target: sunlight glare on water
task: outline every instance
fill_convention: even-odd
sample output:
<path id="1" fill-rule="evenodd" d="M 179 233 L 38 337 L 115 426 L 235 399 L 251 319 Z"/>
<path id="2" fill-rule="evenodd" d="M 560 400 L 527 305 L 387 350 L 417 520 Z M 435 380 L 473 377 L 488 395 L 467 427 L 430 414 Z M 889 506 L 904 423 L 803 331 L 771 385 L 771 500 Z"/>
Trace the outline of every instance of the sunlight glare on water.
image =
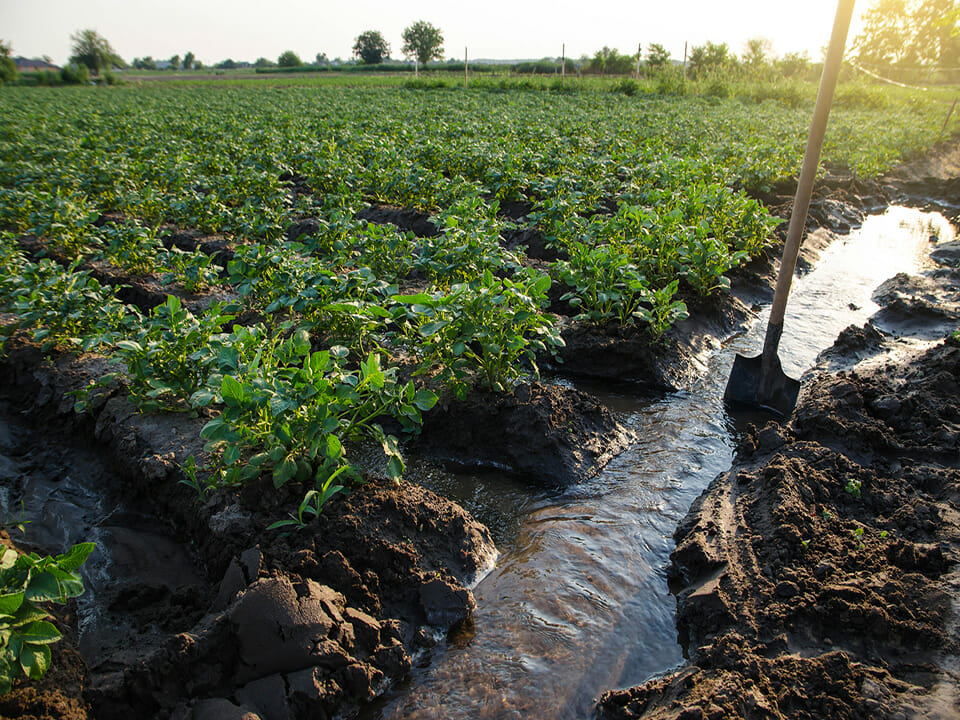
<path id="1" fill-rule="evenodd" d="M 683 662 L 675 624 L 675 601 L 668 591 L 665 572 L 673 546 L 672 533 L 692 502 L 716 475 L 730 468 L 735 439 L 721 399 L 735 353 L 758 354 L 766 317 L 747 334 L 729 341 L 710 361 L 708 372 L 691 389 L 650 401 L 621 394 L 601 396 L 639 436 L 638 443 L 613 461 L 598 477 L 559 494 L 547 494 L 500 475 L 441 475 L 424 484 L 458 501 L 491 528 L 502 554 L 497 567 L 474 589 L 477 607 L 471 631 L 453 639 L 427 667 L 416 671 L 410 686 L 388 696 L 373 713 L 381 718 L 581 718 L 590 716 L 597 697 L 606 689 L 636 684 Z M 863 323 L 877 308 L 869 298 L 876 286 L 898 272 L 915 272 L 927 254 L 932 233 L 945 242 L 955 237 L 951 226 L 941 216 L 893 207 L 887 213 L 866 219 L 862 229 L 835 241 L 812 272 L 794 282 L 780 353 L 786 371 L 799 376 L 847 325 Z"/>

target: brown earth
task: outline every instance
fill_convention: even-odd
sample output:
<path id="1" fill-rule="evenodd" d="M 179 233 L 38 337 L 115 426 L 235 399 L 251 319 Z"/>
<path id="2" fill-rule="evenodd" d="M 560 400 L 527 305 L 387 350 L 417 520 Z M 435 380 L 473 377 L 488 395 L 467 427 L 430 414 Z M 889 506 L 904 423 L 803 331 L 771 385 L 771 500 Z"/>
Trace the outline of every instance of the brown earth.
<path id="1" fill-rule="evenodd" d="M 265 493 L 261 487 L 219 491 L 200 506 L 179 467 L 190 453 L 202 457 L 198 419 L 140 415 L 116 387 L 93 400 L 88 417 L 76 417 L 70 393 L 103 372 L 104 359 L 94 357 L 42 359 L 36 347 L 20 338 L 7 345 L 0 392 L 35 428 L 25 455 L 37 457 L 59 434 L 84 441 L 105 465 L 106 492 L 158 513 L 192 558 L 201 581 L 186 589 L 161 586 L 116 588 L 106 609 L 134 631 L 116 641 L 117 654 L 88 669 L 89 681 L 56 684 L 78 717 L 130 717 L 219 718 L 326 717 L 350 712 L 408 673 L 418 654 L 470 615 L 474 600 L 467 586 L 490 563 L 494 551 L 487 531 L 454 504 L 415 486 L 397 487 L 376 478 L 338 501 L 307 531 L 282 534 L 264 528 L 294 505 L 302 489 Z M 666 697 L 687 700 L 689 678 L 703 704 L 682 717 L 736 717 L 742 707 L 773 717 L 835 698 L 837 713 L 919 699 L 939 676 L 931 664 L 955 644 L 943 629 L 950 597 L 941 589 L 954 557 L 955 517 L 939 510 L 951 504 L 956 465 L 941 467 L 944 457 L 921 445 L 900 457 L 887 445 L 869 446 L 868 457 L 843 454 L 843 433 L 830 424 L 849 415 L 851 427 L 889 437 L 871 424 L 880 412 L 930 430 L 946 419 L 917 406 L 882 400 L 875 409 L 857 383 L 822 396 L 835 404 L 818 426 L 816 406 L 786 431 L 756 432 L 743 442 L 738 465 L 751 480 L 727 480 L 737 496 L 728 494 L 704 529 L 692 521 L 690 562 L 677 564 L 700 611 L 681 612 L 681 625 L 701 647 L 695 652 L 696 668 L 622 695 L 605 695 L 600 711 L 614 713 L 667 706 Z M 460 421 L 474 411 L 479 421 L 469 463 L 500 462 L 506 421 L 535 403 L 527 424 L 555 435 L 532 466 L 543 466 L 566 443 L 570 477 L 593 472 L 626 440 L 601 411 L 566 393 L 532 384 L 499 401 L 498 415 L 484 414 L 482 400 L 446 416 Z M 676 353 L 657 370 L 655 357 L 616 371 L 628 380 L 662 388 L 679 386 L 697 370 L 698 352 L 742 323 L 744 307 L 727 295 L 671 333 Z M 815 219 L 841 232 L 859 222 L 856 207 L 842 194 L 814 205 Z M 629 338 L 607 342 L 608 333 L 580 332 L 598 338 L 581 374 L 594 376 Z M 734 287 L 765 287 L 776 263 L 768 256 L 734 278 Z M 722 553 L 736 550 L 767 580 L 720 569 Z M 435 431 L 433 455 L 465 456 L 467 448 Z M 410 223 L 425 220 L 391 208 L 376 208 L 372 221 Z M 732 512 L 756 512 L 758 533 L 744 533 L 728 521 Z M 539 431 L 518 436 L 513 469 L 525 474 L 523 449 Z M 847 606 L 857 609 L 855 630 L 832 621 Z M 857 506 L 846 489 L 852 467 L 861 483 Z M 4 710 L 14 717 L 25 714 L 35 701 L 26 697 L 23 705 Z M 801 563 L 811 552 L 828 559 L 810 569 Z M 576 343 L 575 333 L 565 336 L 587 358 L 591 342 Z M 71 618 L 66 615 L 64 652 L 70 653 Z M 693 511 L 713 513 L 708 493 Z M 806 517 L 812 512 L 831 502 L 834 514 Z M 836 626 L 827 649 L 819 630 Z M 170 235 L 168 242 L 199 242 L 199 238 Z M 790 691 L 800 677 L 813 691 Z M 850 560 L 861 555 L 868 560 L 867 572 Z M 864 639 L 874 627 L 883 629 L 879 640 Z M 946 363 L 933 374 L 948 383 Z M 137 641 L 149 635 L 152 639 L 138 655 Z M 768 479 L 762 463 L 772 463 L 774 480 Z M 889 479 L 874 469 L 880 456 Z M 780 486 L 769 498 L 759 490 Z M 904 655 L 892 662 L 883 653 Z M 546 476 L 561 477 L 551 465 Z"/>
<path id="2" fill-rule="evenodd" d="M 55 476 L 69 495 L 92 489 L 135 509 L 145 506 L 169 528 L 165 541 L 194 561 L 183 573 L 200 578 L 188 586 L 157 581 L 138 586 L 116 582 L 97 591 L 109 638 L 94 638 L 101 648 L 95 664 L 81 669 L 89 680 L 73 684 L 54 674 L 49 686 L 33 686 L 6 698 L 3 712 L 12 718 L 31 713 L 39 717 L 210 717 L 249 711 L 249 717 L 325 717 L 359 706 L 408 673 L 413 658 L 443 632 L 466 619 L 475 607 L 468 585 L 493 562 L 494 550 L 488 531 L 457 506 L 421 488 L 374 479 L 333 504 L 308 530 L 286 534 L 264 528 L 295 505 L 295 497 L 264 503 L 258 488 L 221 491 L 199 506 L 195 493 L 184 485 L 180 466 L 188 454 L 200 454 L 199 421 L 186 416 L 137 414 L 118 388 L 93 398 L 90 416 L 75 416 L 71 392 L 103 372 L 105 360 L 91 356 L 42 359 L 36 346 L 17 338 L 7 344 L 1 390 L 9 411 L 0 434 L 10 439 L 0 451 L 7 486 L 15 503 L 21 490 Z M 133 526 L 122 528 L 125 542 L 145 553 L 149 549 L 136 543 L 138 515 L 112 506 L 107 515 L 93 524 L 122 524 L 124 514 L 135 518 Z M 86 474 L 86 486 L 70 485 L 72 470 Z M 69 634 L 57 651 L 73 652 Z"/>
<path id="3" fill-rule="evenodd" d="M 957 691 L 960 646 L 955 610 L 960 595 L 960 343 L 951 337 L 919 350 L 898 337 L 942 337 L 960 324 L 960 272 L 948 265 L 919 278 L 899 275 L 881 286 L 873 297 L 883 308 L 874 318 L 887 332 L 870 325 L 846 330 L 822 359 L 818 372 L 806 381 L 793 419 L 782 427 L 774 423 L 751 428 L 740 441 L 734 467 L 711 483 L 676 531 L 672 567 L 677 586 L 679 630 L 688 643 L 691 663 L 682 669 L 637 687 L 604 693 L 597 710 L 602 718 L 960 718 L 960 695 Z"/>

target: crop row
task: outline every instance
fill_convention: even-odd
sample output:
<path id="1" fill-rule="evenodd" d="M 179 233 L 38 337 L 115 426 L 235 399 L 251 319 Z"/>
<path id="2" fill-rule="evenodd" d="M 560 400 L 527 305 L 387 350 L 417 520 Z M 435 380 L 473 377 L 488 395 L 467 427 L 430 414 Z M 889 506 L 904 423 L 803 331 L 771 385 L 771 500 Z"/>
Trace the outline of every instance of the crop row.
<path id="1" fill-rule="evenodd" d="M 751 106 L 690 98 L 635 101 L 628 98 L 336 90 L 179 88 L 112 92 L 13 90 L 1 96 L 0 161 L 0 305 L 49 349 L 99 350 L 113 358 L 134 402 L 145 411 L 178 410 L 205 413 L 209 459 L 204 468 L 187 468 L 199 492 L 269 474 L 278 486 L 295 480 L 307 488 L 295 523 L 316 512 L 352 473 L 346 450 L 350 441 L 365 437 L 381 445 L 390 477 L 404 470 L 396 434 L 413 432 L 444 390 L 462 394 L 475 385 L 503 392 L 562 344 L 556 311 L 588 324 L 638 325 L 655 342 L 687 311 L 683 298 L 705 297 L 727 285 L 725 273 L 760 252 L 777 222 L 745 189 L 763 189 L 792 173 L 798 163 L 805 123 L 801 113 L 774 103 Z M 840 115 L 827 152 L 838 162 L 874 170 L 932 137 L 933 123 L 920 106 L 907 104 L 897 113 Z M 89 270 L 104 265 L 167 285 L 171 297 L 154 308 L 124 306 Z M 177 229 L 218 236 L 231 252 L 212 255 L 170 241 Z M 382 205 L 426 219 L 414 230 L 369 220 Z M 34 238 L 50 257 L 24 253 L 25 238 Z M 543 252 L 527 254 L 522 239 L 537 238 Z M 871 154 L 849 154 L 863 145 Z"/>

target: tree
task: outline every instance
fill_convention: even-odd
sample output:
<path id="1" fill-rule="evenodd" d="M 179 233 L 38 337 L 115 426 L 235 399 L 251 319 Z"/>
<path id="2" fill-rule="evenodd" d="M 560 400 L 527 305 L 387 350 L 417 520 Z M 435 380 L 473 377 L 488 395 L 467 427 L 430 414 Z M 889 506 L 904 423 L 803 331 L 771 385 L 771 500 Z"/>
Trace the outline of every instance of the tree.
<path id="1" fill-rule="evenodd" d="M 605 46 L 596 52 L 593 58 L 589 60 L 586 68 L 586 72 L 597 73 L 601 75 L 608 74 L 631 74 L 636 57 L 620 54 L 617 49 Z"/>
<path id="2" fill-rule="evenodd" d="M 853 45 L 858 61 L 865 64 L 886 66 L 899 65 L 918 65 L 947 67 L 960 60 L 960 2 L 956 0 L 877 0 L 863 15 L 863 30 L 854 41 Z"/>
<path id="3" fill-rule="evenodd" d="M 660 44 L 652 43 L 648 47 L 648 51 L 646 63 L 648 68 L 652 70 L 659 70 L 667 66 L 670 61 L 670 55 L 668 50 Z"/>
<path id="4" fill-rule="evenodd" d="M 101 36 L 94 29 L 85 29 L 71 35 L 72 44 L 70 62 L 87 67 L 93 76 L 98 76 L 101 69 L 107 69 L 114 66 L 123 67 L 125 64 L 106 39 Z"/>
<path id="5" fill-rule="evenodd" d="M 18 73 L 15 61 L 11 57 L 12 53 L 12 49 L 11 45 L 0 40 L 0 82 L 11 82 L 15 80 Z"/>
<path id="6" fill-rule="evenodd" d="M 156 70 L 157 68 L 156 62 L 150 55 L 143 58 L 134 58 L 132 65 L 135 69 L 148 70 Z"/>
<path id="7" fill-rule="evenodd" d="M 382 62 L 385 58 L 389 57 L 390 47 L 380 32 L 371 30 L 363 32 L 356 39 L 353 49 L 354 56 L 359 57 L 364 64 L 377 64 Z"/>
<path id="8" fill-rule="evenodd" d="M 295 52 L 291 50 L 286 50 L 279 57 L 277 63 L 278 67 L 298 67 L 303 65 L 303 62 Z"/>
<path id="9" fill-rule="evenodd" d="M 181 63 L 181 59 L 179 54 L 174 54 L 169 60 L 168 69 L 172 70 L 176 70 L 180 69 Z"/>
<path id="10" fill-rule="evenodd" d="M 264 57 L 260 57 L 253 63 L 253 67 L 258 68 L 269 68 L 275 66 L 274 62 Z"/>
<path id="11" fill-rule="evenodd" d="M 195 56 L 193 52 L 188 51 L 184 56 L 182 63 L 182 68 L 185 70 L 189 70 L 193 67 L 195 60 Z"/>
<path id="12" fill-rule="evenodd" d="M 752 68 L 758 68 L 767 64 L 772 51 L 772 42 L 768 39 L 760 37 L 755 37 L 747 40 L 744 46 L 744 51 L 742 57 L 743 63 Z"/>
<path id="13" fill-rule="evenodd" d="M 402 36 L 404 41 L 402 49 L 404 56 L 414 59 L 416 63 L 425 65 L 432 59 L 443 60 L 443 38 L 440 30 L 431 24 L 421 20 L 404 29 Z"/>
<path id="14" fill-rule="evenodd" d="M 774 63 L 784 77 L 793 77 L 804 73 L 810 68 L 810 59 L 807 53 L 790 52 L 785 54 Z"/>
<path id="15" fill-rule="evenodd" d="M 704 45 L 694 46 L 691 51 L 689 59 L 692 73 L 696 77 L 712 70 L 722 68 L 730 63 L 729 47 L 726 43 L 716 44 L 709 41 Z"/>
<path id="16" fill-rule="evenodd" d="M 228 58 L 215 65 L 215 68 L 220 69 L 235 69 L 237 66 L 236 62 L 231 59 L 232 58 Z"/>
<path id="17" fill-rule="evenodd" d="M 325 66 L 329 67 L 330 61 L 325 53 L 322 52 L 318 52 L 315 57 L 315 64 L 318 66 Z"/>

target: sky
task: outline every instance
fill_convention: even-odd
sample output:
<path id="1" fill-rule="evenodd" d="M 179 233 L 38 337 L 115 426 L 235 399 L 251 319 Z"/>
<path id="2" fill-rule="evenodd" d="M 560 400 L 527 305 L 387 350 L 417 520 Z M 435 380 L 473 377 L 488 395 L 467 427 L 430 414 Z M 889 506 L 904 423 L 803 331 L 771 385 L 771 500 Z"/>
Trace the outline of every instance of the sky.
<path id="1" fill-rule="evenodd" d="M 776 0 L 632 0 L 550 0 L 485 0 L 476 4 L 436 0 L 401 2 L 382 0 L 277 0 L 271 3 L 260 0 L 0 0 L 0 39 L 12 45 L 13 54 L 34 57 L 49 55 L 56 64 L 64 64 L 70 54 L 71 34 L 88 27 L 97 30 L 127 62 L 147 55 L 159 60 L 191 52 L 208 66 L 226 59 L 253 61 L 262 56 L 272 60 L 290 49 L 309 62 L 321 51 L 331 58 L 349 59 L 356 36 L 367 30 L 379 30 L 390 44 L 393 58 L 401 58 L 402 30 L 417 20 L 429 21 L 443 32 L 445 58 L 462 59 L 466 50 L 471 59 L 534 59 L 559 56 L 565 44 L 567 57 L 590 55 L 605 45 L 631 55 L 642 42 L 645 54 L 650 43 L 663 44 L 675 59 L 683 59 L 684 43 L 726 42 L 734 53 L 741 54 L 747 39 L 761 37 L 770 40 L 775 55 L 804 51 L 817 61 L 829 39 L 837 0 L 807 0 L 787 3 Z M 858 32 L 858 18 L 870 0 L 861 0 L 856 9 L 850 39 Z"/>

